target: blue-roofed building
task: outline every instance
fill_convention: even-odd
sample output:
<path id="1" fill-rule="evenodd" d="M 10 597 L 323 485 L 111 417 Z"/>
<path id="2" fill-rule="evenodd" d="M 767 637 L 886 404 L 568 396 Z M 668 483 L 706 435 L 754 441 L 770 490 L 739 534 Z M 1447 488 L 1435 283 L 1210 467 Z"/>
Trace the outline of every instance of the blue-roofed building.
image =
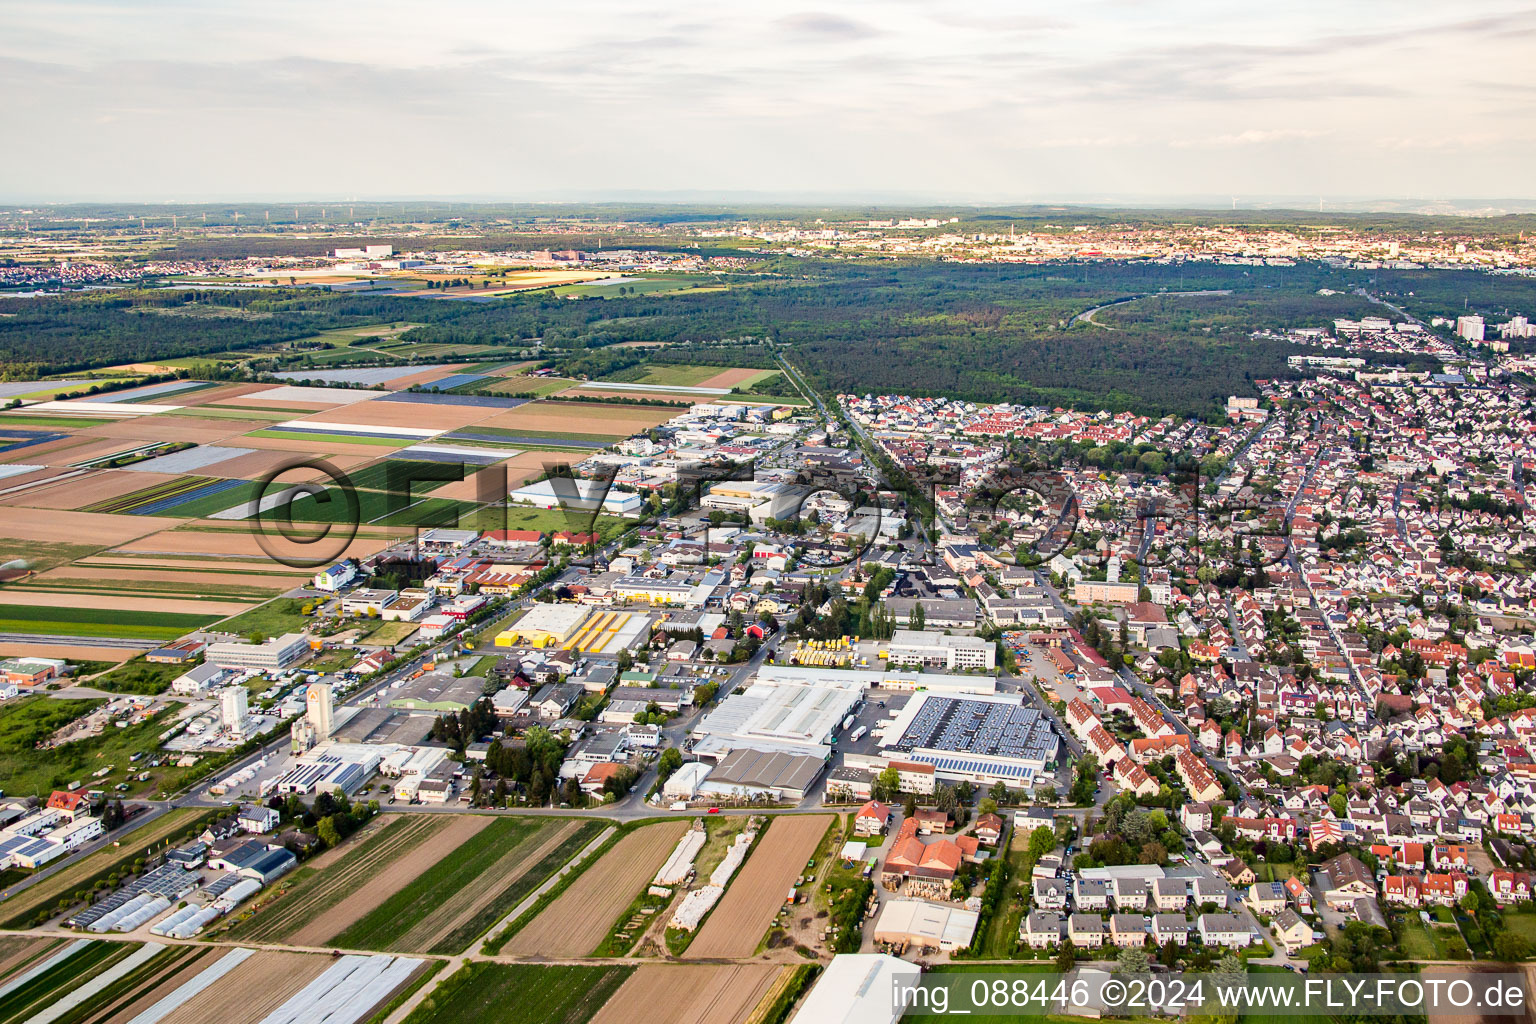
<path id="1" fill-rule="evenodd" d="M 357 570 L 350 562 L 342 561 L 316 573 L 313 579 L 314 586 L 318 589 L 329 592 L 336 592 L 357 577 Z"/>

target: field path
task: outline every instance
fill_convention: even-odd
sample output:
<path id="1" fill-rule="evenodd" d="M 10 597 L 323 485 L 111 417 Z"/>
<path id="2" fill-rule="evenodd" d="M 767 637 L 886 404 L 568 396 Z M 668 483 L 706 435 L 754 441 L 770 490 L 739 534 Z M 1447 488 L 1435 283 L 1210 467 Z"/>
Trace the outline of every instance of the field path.
<path id="1" fill-rule="evenodd" d="M 753 955 L 797 877 L 802 873 L 834 818 L 828 815 L 788 815 L 772 818 L 767 830 L 685 953 L 690 958 L 745 958 Z"/>
<path id="2" fill-rule="evenodd" d="M 505 945 L 502 952 L 508 956 L 586 957 L 601 943 L 620 914 L 629 906 L 642 886 L 649 882 L 690 824 L 682 819 L 641 826 L 623 837 Z"/>

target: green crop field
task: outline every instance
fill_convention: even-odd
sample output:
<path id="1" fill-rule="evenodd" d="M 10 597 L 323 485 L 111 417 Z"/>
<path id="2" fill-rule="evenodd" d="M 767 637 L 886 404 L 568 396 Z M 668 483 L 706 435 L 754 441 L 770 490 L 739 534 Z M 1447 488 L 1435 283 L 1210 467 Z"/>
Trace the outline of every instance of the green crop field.
<path id="1" fill-rule="evenodd" d="M 390 447 L 403 447 L 420 442 L 422 438 L 405 439 L 324 433 L 314 433 L 268 429 L 264 429 L 251 432 L 244 436 L 263 438 L 270 438 L 341 444 L 363 444 Z"/>
<path id="2" fill-rule="evenodd" d="M 301 630 L 308 620 L 301 612 L 303 602 L 293 598 L 279 598 L 222 621 L 218 625 L 219 630 L 243 636 L 255 633 L 270 637 Z"/>
<path id="3" fill-rule="evenodd" d="M 75 416 L 20 412 L 22 413 L 0 413 L 0 427 L 23 426 L 32 426 L 56 428 L 88 428 L 100 426 L 109 421 L 102 418 L 88 418 Z"/>
<path id="4" fill-rule="evenodd" d="M 579 966 L 475 963 L 469 964 L 447 979 L 407 1019 L 407 1024 L 585 1024 L 634 971 L 630 966 Z"/>
<path id="5" fill-rule="evenodd" d="M 145 639 L 173 639 L 217 620 L 217 615 L 177 614 L 109 608 L 56 608 L 25 605 L 0 604 L 0 632 L 51 634 L 86 637 L 123 637 Z"/>

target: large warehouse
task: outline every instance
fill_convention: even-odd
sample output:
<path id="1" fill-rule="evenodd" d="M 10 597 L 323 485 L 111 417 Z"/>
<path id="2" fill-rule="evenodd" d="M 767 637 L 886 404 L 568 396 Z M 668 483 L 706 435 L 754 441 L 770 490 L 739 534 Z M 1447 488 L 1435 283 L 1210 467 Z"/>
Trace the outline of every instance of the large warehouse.
<path id="1" fill-rule="evenodd" d="M 885 730 L 880 753 L 892 759 L 931 764 L 937 777 L 954 781 L 966 780 L 985 785 L 999 781 L 1016 788 L 1031 786 L 1036 775 L 1044 772 L 1057 758 L 1061 742 L 1049 719 L 1036 709 L 1023 706 L 1021 696 L 953 696 L 919 692 Z"/>
<path id="2" fill-rule="evenodd" d="M 517 622 L 496 636 L 495 645 L 507 647 L 524 643 L 539 648 L 562 645 L 577 633 L 578 628 L 590 613 L 591 609 L 583 605 L 552 603 L 535 603 L 529 611 Z"/>
<path id="3" fill-rule="evenodd" d="M 823 759 L 830 755 L 833 733 L 863 697 L 865 685 L 855 672 L 804 670 L 792 674 L 766 666 L 745 692 L 727 697 L 693 729 L 694 750 L 700 757 L 719 758 L 734 749 L 745 747 L 766 751 L 777 751 Z"/>

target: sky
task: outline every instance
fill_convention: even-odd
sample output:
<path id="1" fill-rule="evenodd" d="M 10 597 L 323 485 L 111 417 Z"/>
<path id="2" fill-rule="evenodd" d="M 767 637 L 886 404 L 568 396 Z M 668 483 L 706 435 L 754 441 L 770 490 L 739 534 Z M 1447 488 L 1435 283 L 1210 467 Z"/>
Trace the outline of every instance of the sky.
<path id="1" fill-rule="evenodd" d="M 1 201 L 467 197 L 511 200 L 741 193 L 764 197 L 921 197 L 970 203 L 1218 196 L 1532 198 L 1536 179 L 1536 5 L 1508 0 L 1366 0 L 1245 3 L 1175 0 L 769 3 L 603 0 L 526 3 L 521 0 L 314 0 L 0 3 Z"/>

